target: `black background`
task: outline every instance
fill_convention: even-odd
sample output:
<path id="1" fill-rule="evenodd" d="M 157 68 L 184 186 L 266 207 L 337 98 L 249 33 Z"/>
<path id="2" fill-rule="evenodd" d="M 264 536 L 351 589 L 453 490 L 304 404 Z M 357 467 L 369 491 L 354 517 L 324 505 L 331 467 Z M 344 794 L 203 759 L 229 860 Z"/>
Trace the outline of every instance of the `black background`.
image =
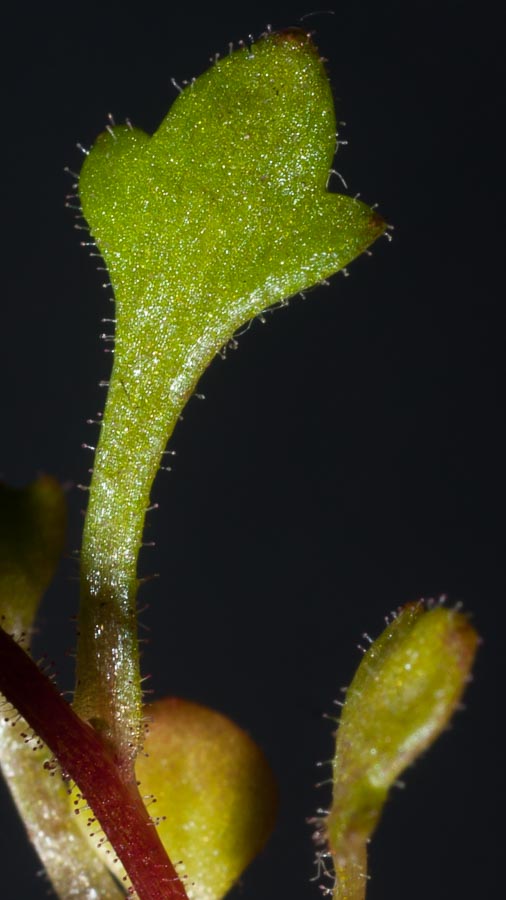
<path id="1" fill-rule="evenodd" d="M 174 472 L 158 478 L 152 497 L 162 505 L 149 522 L 158 549 L 144 552 L 140 568 L 161 573 L 159 581 L 144 589 L 149 608 L 142 618 L 151 630 L 142 668 L 153 672 L 156 695 L 180 694 L 222 709 L 250 731 L 264 747 L 280 780 L 282 802 L 278 828 L 268 848 L 237 887 L 233 898 L 317 898 L 307 817 L 327 799 L 315 790 L 316 762 L 331 755 L 330 723 L 321 719 L 358 664 L 361 632 L 379 633 L 386 613 L 407 600 L 444 593 L 470 611 L 484 639 L 465 711 L 435 748 L 406 775 L 407 790 L 394 792 L 371 850 L 370 900 L 473 898 L 495 896 L 502 867 L 498 832 L 503 816 L 503 720 L 504 576 L 499 530 L 503 518 L 502 301 L 504 211 L 501 91 L 504 84 L 502 29 L 491 4 L 357 2 L 305 20 L 328 63 L 340 118 L 347 122 L 337 163 L 352 192 L 378 207 L 395 228 L 393 243 L 382 240 L 343 276 L 251 327 L 227 362 L 216 361 L 200 382 L 207 401 L 191 400 L 171 445 L 178 451 Z M 91 437 L 84 421 L 104 403 L 97 383 L 110 364 L 98 339 L 100 317 L 109 311 L 100 279 L 81 247 L 63 198 L 71 183 L 62 168 L 81 165 L 75 141 L 90 145 L 110 112 L 152 132 L 176 95 L 170 81 L 199 75 L 215 52 L 266 27 L 295 24 L 313 8 L 299 3 L 238 6 L 147 3 L 133 7 L 118 3 L 61 7 L 12 5 L 1 21 L 1 80 L 2 301 L 0 354 L 2 374 L 0 474 L 17 485 L 46 470 L 66 482 L 84 481 L 90 461 L 79 445 Z M 0 840 L 2 897 L 35 900 L 49 891 L 3 788 Z M 77 588 L 69 559 L 43 606 L 38 646 L 57 656 L 63 688 L 71 687 L 72 614 L 76 611 Z M 71 547 L 79 542 L 81 494 L 70 489 Z"/>

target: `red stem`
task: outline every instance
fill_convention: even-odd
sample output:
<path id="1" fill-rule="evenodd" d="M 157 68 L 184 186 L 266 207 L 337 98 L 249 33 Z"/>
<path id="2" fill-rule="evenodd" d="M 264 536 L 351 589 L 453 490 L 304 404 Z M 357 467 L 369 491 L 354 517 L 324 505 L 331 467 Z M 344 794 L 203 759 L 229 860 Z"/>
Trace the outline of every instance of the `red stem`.
<path id="1" fill-rule="evenodd" d="M 134 777 L 121 768 L 114 753 L 91 726 L 81 720 L 23 649 L 0 626 L 0 691 L 17 710 L 56 757 L 63 772 L 77 784 L 126 871 L 140 900 L 187 900 L 187 895 L 173 866 L 168 857 L 140 796 Z"/>

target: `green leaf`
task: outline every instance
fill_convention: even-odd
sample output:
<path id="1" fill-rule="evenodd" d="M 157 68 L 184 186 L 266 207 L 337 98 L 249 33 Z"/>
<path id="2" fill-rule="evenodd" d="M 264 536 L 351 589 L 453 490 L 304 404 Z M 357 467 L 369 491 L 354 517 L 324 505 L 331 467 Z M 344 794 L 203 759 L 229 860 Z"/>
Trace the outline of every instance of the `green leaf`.
<path id="1" fill-rule="evenodd" d="M 336 145 L 336 124 L 330 88 L 322 61 L 307 34 L 296 29 L 268 36 L 218 62 L 182 92 L 154 137 L 128 127 L 114 127 L 100 136 L 86 159 L 78 182 L 82 209 L 108 269 L 116 300 L 115 358 L 94 469 L 82 551 L 83 579 L 76 704 L 81 715 L 98 725 L 123 757 L 134 754 L 140 739 L 141 698 L 135 631 L 136 566 L 151 486 L 164 448 L 184 405 L 207 365 L 243 324 L 269 306 L 315 284 L 348 264 L 386 230 L 382 218 L 358 200 L 326 191 Z"/>
<path id="2" fill-rule="evenodd" d="M 66 525 L 66 506 L 62 489 L 55 480 L 47 476 L 42 476 L 25 488 L 16 489 L 0 483 L 0 614 L 4 617 L 3 626 L 6 630 L 18 634 L 29 631 L 42 596 L 51 580 L 63 550 Z"/>
<path id="3" fill-rule="evenodd" d="M 366 653 L 347 692 L 338 730 L 333 768 L 333 798 L 330 813 L 319 825 L 319 835 L 327 841 L 335 872 L 334 900 L 363 900 L 367 875 L 366 846 L 377 823 L 388 792 L 402 771 L 431 744 L 448 723 L 459 701 L 469 677 L 478 639 L 467 618 L 454 610 L 438 607 L 426 610 L 423 603 L 413 603 L 404 607 Z"/>

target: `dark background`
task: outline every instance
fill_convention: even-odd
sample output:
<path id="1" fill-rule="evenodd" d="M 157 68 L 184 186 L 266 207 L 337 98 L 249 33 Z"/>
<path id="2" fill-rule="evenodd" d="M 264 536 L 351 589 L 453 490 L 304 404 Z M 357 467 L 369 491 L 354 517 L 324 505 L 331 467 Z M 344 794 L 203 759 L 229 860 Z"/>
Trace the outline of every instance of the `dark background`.
<path id="1" fill-rule="evenodd" d="M 498 831 L 503 818 L 504 576 L 499 530 L 503 517 L 504 424 L 501 381 L 503 350 L 502 303 L 504 211 L 503 176 L 503 31 L 491 4 L 357 2 L 305 20 L 328 62 L 340 119 L 347 122 L 337 164 L 350 186 L 395 225 L 394 241 L 379 241 L 372 256 L 353 263 L 347 281 L 341 276 L 252 327 L 225 363 L 218 359 L 200 382 L 207 401 L 191 400 L 172 445 L 177 451 L 175 471 L 158 479 L 153 496 L 162 506 L 150 521 L 159 548 L 144 552 L 140 568 L 163 576 L 144 590 L 150 608 L 142 619 L 152 629 L 143 669 L 154 673 L 156 693 L 185 695 L 223 710 L 250 731 L 265 749 L 280 780 L 282 803 L 278 829 L 266 852 L 247 874 L 233 898 L 318 898 L 307 817 L 327 799 L 315 790 L 316 762 L 331 755 L 330 723 L 321 718 L 355 670 L 362 631 L 378 634 L 385 614 L 407 600 L 444 593 L 470 611 L 484 639 L 465 711 L 457 715 L 452 730 L 406 775 L 407 790 L 394 792 L 371 850 L 370 900 L 443 900 L 495 896 L 502 866 Z M 13 4 L 1 23 L 2 306 L 0 347 L 2 374 L 0 474 L 17 485 L 46 470 L 66 482 L 84 481 L 89 460 L 79 445 L 90 437 L 84 421 L 104 403 L 97 385 L 110 365 L 98 339 L 100 317 L 109 313 L 99 277 L 81 247 L 63 198 L 71 183 L 62 168 L 81 165 L 75 141 L 90 145 L 110 112 L 152 132 L 176 95 L 170 81 L 199 75 L 214 52 L 267 26 L 284 27 L 313 11 L 309 3 L 223 5 L 159 4 L 148 1 L 128 8 L 120 4 L 27 7 Z M 37 900 L 48 893 L 6 792 L 2 788 L 0 843 L 2 898 Z M 43 607 L 38 646 L 57 656 L 64 689 L 72 685 L 72 666 L 64 652 L 75 644 L 69 617 L 76 611 L 77 589 L 68 559 Z M 81 494 L 70 490 L 71 548 L 79 541 Z"/>

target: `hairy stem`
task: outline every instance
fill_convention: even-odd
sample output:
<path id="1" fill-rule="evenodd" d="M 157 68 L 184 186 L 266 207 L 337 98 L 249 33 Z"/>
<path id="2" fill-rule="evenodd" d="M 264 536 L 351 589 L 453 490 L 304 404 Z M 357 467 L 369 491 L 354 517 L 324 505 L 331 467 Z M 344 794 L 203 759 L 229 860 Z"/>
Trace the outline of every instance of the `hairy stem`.
<path id="1" fill-rule="evenodd" d="M 13 638 L 0 628 L 0 690 L 26 720 L 55 756 L 65 776 L 75 781 L 113 848 L 123 865 L 140 900 L 186 900 L 186 893 L 173 866 L 166 853 L 141 798 L 134 778 L 118 764 L 117 756 L 100 735 L 89 725 L 81 720 Z"/>
<path id="2" fill-rule="evenodd" d="M 142 544 L 145 515 L 150 502 L 150 491 L 167 441 L 202 370 L 215 352 L 215 346 L 205 348 L 205 362 L 199 349 L 197 365 L 164 345 L 156 352 L 172 361 L 173 377 L 158 373 L 157 355 L 141 353 L 137 342 L 143 334 L 140 322 L 135 341 L 124 336 L 119 325 L 116 337 L 116 360 L 111 379 L 95 460 L 81 554 L 81 598 L 78 628 L 76 710 L 112 743 L 124 763 L 132 766 L 141 742 L 141 695 L 137 633 L 136 598 L 138 586 L 137 561 Z"/>
<path id="3" fill-rule="evenodd" d="M 333 854 L 333 859 L 335 874 L 335 883 L 332 896 L 333 900 L 365 900 L 366 895 L 367 875 L 367 837 L 352 834 L 344 841 L 337 854 Z"/>

